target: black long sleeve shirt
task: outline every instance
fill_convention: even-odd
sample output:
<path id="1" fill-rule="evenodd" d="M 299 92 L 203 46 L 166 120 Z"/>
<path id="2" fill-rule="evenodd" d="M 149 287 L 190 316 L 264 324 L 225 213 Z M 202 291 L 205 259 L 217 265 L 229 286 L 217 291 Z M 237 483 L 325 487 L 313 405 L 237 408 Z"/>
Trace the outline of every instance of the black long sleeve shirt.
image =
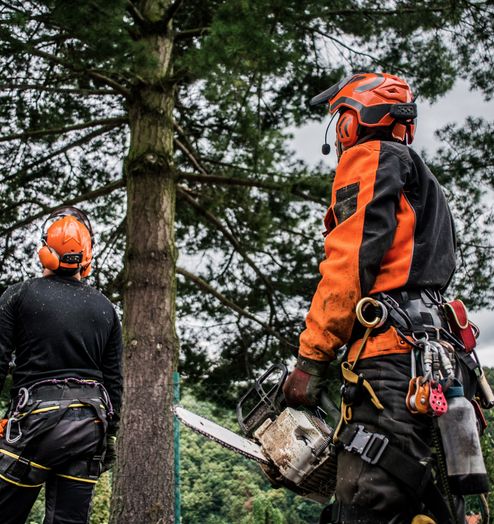
<path id="1" fill-rule="evenodd" d="M 72 377 L 97 380 L 103 384 L 108 391 L 115 413 L 108 430 L 115 432 L 118 424 L 122 390 L 121 360 L 122 356 L 122 339 L 120 322 L 112 303 L 97 290 L 75 279 L 50 276 L 28 280 L 9 287 L 0 298 L 0 389 L 3 385 L 14 353 L 15 357 L 12 396 L 22 387 L 27 387 L 41 380 Z"/>

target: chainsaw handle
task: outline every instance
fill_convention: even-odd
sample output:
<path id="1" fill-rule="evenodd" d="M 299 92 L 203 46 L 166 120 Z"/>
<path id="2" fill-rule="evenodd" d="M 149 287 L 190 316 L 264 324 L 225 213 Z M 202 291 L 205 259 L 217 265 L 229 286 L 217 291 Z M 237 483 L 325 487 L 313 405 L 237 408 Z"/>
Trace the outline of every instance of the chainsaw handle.
<path id="1" fill-rule="evenodd" d="M 320 395 L 319 401 L 320 407 L 327 415 L 333 422 L 338 422 L 340 415 L 340 410 L 333 400 L 330 397 L 326 391 L 322 391 Z"/>
<path id="2" fill-rule="evenodd" d="M 256 429 L 268 418 L 273 418 L 281 412 L 284 399 L 282 388 L 288 374 L 287 367 L 283 364 L 274 364 L 259 378 L 254 381 L 254 383 L 239 401 L 236 408 L 237 420 L 243 433 L 250 437 Z M 275 377 L 279 374 L 277 381 L 273 383 L 269 383 L 269 379 Z"/>

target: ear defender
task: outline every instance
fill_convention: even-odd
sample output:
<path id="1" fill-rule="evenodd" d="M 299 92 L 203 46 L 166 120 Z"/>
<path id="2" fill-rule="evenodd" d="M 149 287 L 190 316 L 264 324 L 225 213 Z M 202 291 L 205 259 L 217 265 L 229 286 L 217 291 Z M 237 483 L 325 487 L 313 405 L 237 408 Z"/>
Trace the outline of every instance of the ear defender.
<path id="1" fill-rule="evenodd" d="M 352 146 L 357 142 L 358 136 L 358 128 L 359 126 L 358 117 L 355 111 L 349 109 L 342 113 L 338 120 L 336 127 L 336 134 L 337 140 L 343 147 L 345 149 Z"/>
<path id="2" fill-rule="evenodd" d="M 39 249 L 38 254 L 41 263 L 43 267 L 52 271 L 56 271 L 60 265 L 60 259 L 57 253 L 51 248 L 46 244 Z"/>
<path id="3" fill-rule="evenodd" d="M 90 275 L 92 268 L 92 266 L 90 262 L 89 264 L 82 268 L 81 269 L 81 277 L 84 278 L 88 277 Z"/>

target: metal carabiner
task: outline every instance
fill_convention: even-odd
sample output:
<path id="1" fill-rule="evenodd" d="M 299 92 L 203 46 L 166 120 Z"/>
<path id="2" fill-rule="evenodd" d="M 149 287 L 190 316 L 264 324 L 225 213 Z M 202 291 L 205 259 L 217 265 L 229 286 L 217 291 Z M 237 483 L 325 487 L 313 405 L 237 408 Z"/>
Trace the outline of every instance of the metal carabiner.
<path id="1" fill-rule="evenodd" d="M 7 443 L 12 444 L 13 444 L 19 441 L 22 436 L 22 430 L 21 430 L 19 421 L 13 417 L 12 417 L 8 419 L 7 425 L 5 431 L 5 439 Z M 12 438 L 10 437 L 12 425 L 13 422 L 16 422 L 18 426 L 18 434 L 16 437 Z"/>
<path id="2" fill-rule="evenodd" d="M 369 328 L 378 328 L 383 326 L 387 319 L 388 315 L 388 311 L 383 303 L 371 297 L 364 297 L 357 303 L 356 308 L 356 315 L 358 320 L 364 327 Z M 373 320 L 366 320 L 363 314 L 364 309 L 369 306 L 372 306 L 376 308 L 379 308 L 381 312 L 381 316 L 377 315 L 375 317 Z"/>
<path id="3" fill-rule="evenodd" d="M 453 364 L 450 355 L 447 350 L 442 344 L 438 342 L 434 342 L 434 344 L 437 348 L 440 359 L 441 365 L 444 370 L 447 376 L 449 382 L 453 380 L 455 376 L 455 372 Z"/>
<path id="4" fill-rule="evenodd" d="M 433 358 L 432 351 L 430 343 L 427 339 L 422 339 L 417 342 L 423 346 L 422 361 L 422 366 L 424 373 L 424 380 L 430 380 L 432 377 L 432 372 Z"/>
<path id="5" fill-rule="evenodd" d="M 22 409 L 28 404 L 29 398 L 29 392 L 27 388 L 23 387 L 22 386 L 19 390 L 18 396 L 19 400 L 18 400 L 16 409 L 17 411 Z"/>

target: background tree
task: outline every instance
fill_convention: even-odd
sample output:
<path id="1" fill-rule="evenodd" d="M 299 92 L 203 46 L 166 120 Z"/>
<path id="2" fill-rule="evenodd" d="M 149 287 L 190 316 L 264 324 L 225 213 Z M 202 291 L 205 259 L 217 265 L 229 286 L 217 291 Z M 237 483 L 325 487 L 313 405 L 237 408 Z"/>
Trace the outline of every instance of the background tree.
<path id="1" fill-rule="evenodd" d="M 492 95 L 493 8 L 488 1 L 349 1 L 239 0 L 201 2 L 197 0 L 94 0 L 76 3 L 63 0 L 0 0 L 0 117 L 2 125 L 0 168 L 1 243 L 0 262 L 3 286 L 33 273 L 33 246 L 39 234 L 35 227 L 49 210 L 62 203 L 78 204 L 89 210 L 98 226 L 97 270 L 93 281 L 115 300 L 123 299 L 125 338 L 125 392 L 113 502 L 113 522 L 173 522 L 173 444 L 171 438 L 171 372 L 177 366 L 178 344 L 175 332 L 175 303 L 179 309 L 184 373 L 203 384 L 232 383 L 292 352 L 317 278 L 317 262 L 321 257 L 320 220 L 329 199 L 328 170 L 323 165 L 311 170 L 286 149 L 287 128 L 315 117 L 306 106 L 307 99 L 351 71 L 380 69 L 406 76 L 421 99 L 433 99 L 448 90 L 457 78 L 465 78 L 488 98 Z M 490 225 L 487 221 L 463 241 L 465 271 L 476 277 L 477 304 L 485 304 L 492 294 L 492 264 L 487 249 L 472 249 Z M 482 188 L 460 174 L 453 154 L 450 169 L 442 172 L 458 201 L 473 199 L 475 212 L 483 213 Z M 482 180 L 493 184 L 482 158 L 475 156 L 478 141 L 467 135 L 462 144 L 479 161 Z M 488 124 L 474 129 L 480 140 L 487 140 Z M 456 129 L 448 129 L 446 135 L 462 141 Z M 223 388 L 225 399 L 234 397 L 234 388 Z M 445 148 L 441 160 L 450 158 Z M 176 272 L 179 289 L 176 301 Z"/>

